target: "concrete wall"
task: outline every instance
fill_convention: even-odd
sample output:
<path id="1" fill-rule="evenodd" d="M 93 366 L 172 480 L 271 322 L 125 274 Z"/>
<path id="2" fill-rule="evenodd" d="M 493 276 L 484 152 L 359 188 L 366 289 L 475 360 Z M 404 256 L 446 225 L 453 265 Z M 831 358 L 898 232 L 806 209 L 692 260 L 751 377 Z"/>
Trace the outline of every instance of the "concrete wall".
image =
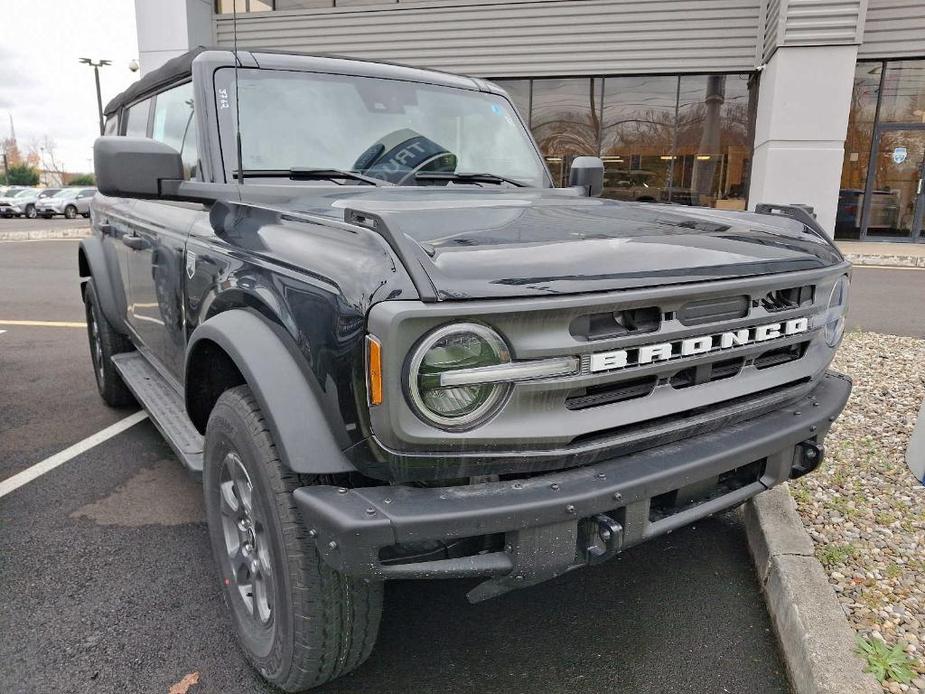
<path id="1" fill-rule="evenodd" d="M 212 6 L 209 0 L 135 0 L 140 72 L 143 75 L 158 67 L 168 60 L 198 45 L 209 45 L 213 43 L 213 32 Z"/>
<path id="2" fill-rule="evenodd" d="M 752 210 L 757 203 L 808 203 L 815 208 L 818 221 L 829 234 L 833 234 L 847 128 L 857 51 L 857 45 L 818 47 L 781 47 L 776 50 L 761 76 L 749 202 Z"/>

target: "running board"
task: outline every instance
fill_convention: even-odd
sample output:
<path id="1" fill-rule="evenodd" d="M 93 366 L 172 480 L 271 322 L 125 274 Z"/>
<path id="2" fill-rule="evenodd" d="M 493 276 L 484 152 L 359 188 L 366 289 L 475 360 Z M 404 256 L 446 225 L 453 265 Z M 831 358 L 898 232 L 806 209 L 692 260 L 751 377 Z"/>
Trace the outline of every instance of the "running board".
<path id="1" fill-rule="evenodd" d="M 194 473 L 201 473 L 203 466 L 203 436 L 198 432 L 186 413 L 183 398 L 151 364 L 139 352 L 128 352 L 112 356 L 112 361 L 126 385 L 148 413 L 152 421 L 187 468 Z"/>

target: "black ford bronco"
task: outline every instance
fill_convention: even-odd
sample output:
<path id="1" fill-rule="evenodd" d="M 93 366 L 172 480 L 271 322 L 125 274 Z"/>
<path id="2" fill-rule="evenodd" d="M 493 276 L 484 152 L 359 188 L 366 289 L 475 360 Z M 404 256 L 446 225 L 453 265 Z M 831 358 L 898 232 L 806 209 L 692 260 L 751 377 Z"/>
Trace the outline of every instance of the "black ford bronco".
<path id="1" fill-rule="evenodd" d="M 825 434 L 849 397 L 850 381 L 827 370 L 843 334 L 850 266 L 804 210 L 780 205 L 758 214 L 600 199 L 602 168 L 599 158 L 577 158 L 568 188 L 555 189 L 536 145 L 503 90 L 482 80 L 386 64 L 258 51 L 196 50 L 147 75 L 107 105 L 107 134 L 94 144 L 98 194 L 92 206 L 92 236 L 80 243 L 79 264 L 94 369 L 100 394 L 113 407 L 140 402 L 185 465 L 201 475 L 216 569 L 244 651 L 263 677 L 290 692 L 321 684 L 360 665 L 374 647 L 385 579 L 485 578 L 468 595 L 476 602 L 605 561 L 629 546 L 730 507 L 820 464 Z"/>

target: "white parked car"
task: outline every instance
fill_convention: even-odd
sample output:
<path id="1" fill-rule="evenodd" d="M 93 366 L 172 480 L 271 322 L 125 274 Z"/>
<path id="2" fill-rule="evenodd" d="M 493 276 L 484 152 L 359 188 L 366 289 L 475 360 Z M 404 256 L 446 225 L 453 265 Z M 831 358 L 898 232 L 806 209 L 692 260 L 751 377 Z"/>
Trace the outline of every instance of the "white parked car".
<path id="1" fill-rule="evenodd" d="M 37 214 L 47 219 L 57 215 L 62 215 L 69 219 L 74 219 L 79 214 L 86 218 L 90 216 L 89 205 L 97 189 L 92 187 L 80 188 L 64 188 L 52 196 L 39 200 L 36 205 Z"/>

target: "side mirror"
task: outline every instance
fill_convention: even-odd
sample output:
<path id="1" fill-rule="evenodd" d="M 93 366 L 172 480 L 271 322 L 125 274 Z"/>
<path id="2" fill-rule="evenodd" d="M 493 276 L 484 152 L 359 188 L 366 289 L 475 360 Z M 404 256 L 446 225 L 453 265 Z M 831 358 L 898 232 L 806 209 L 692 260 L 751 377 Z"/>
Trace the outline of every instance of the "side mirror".
<path id="1" fill-rule="evenodd" d="M 569 185 L 584 188 L 590 197 L 600 196 L 603 190 L 604 172 L 604 163 L 599 157 L 585 156 L 575 157 L 571 165 L 569 176 Z"/>
<path id="2" fill-rule="evenodd" d="M 184 177 L 181 155 L 168 145 L 152 139 L 117 136 L 102 136 L 94 142 L 94 165 L 97 188 L 102 195 L 131 198 L 159 198 L 162 194 L 162 181 L 181 181 Z"/>

